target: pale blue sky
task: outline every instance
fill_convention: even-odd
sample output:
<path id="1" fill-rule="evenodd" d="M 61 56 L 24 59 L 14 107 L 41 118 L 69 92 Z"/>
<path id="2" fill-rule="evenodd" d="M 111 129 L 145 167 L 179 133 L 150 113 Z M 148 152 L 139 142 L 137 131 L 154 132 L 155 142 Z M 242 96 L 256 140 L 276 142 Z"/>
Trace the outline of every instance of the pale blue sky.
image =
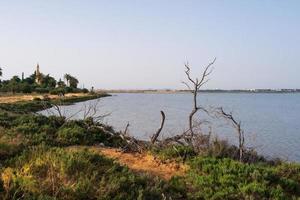
<path id="1" fill-rule="evenodd" d="M 170 88 L 185 88 L 180 82 L 184 79 L 183 64 L 187 58 L 195 74 L 200 74 L 203 67 L 216 56 L 215 70 L 206 88 L 238 89 L 236 88 L 300 88 L 300 1 L 284 0 L 261 1 L 247 0 L 226 1 L 174 0 L 135 0 L 80 1 L 74 0 L 64 1 L 60 0 L 42 1 L 10 1 L 0 1 L 0 65 L 3 69 L 4 78 L 8 78 L 15 74 L 20 74 L 24 71 L 26 76 L 33 72 L 38 61 L 43 73 L 49 73 L 58 78 L 67 72 L 79 78 L 86 87 L 94 86 L 98 88 L 127 89 Z"/>

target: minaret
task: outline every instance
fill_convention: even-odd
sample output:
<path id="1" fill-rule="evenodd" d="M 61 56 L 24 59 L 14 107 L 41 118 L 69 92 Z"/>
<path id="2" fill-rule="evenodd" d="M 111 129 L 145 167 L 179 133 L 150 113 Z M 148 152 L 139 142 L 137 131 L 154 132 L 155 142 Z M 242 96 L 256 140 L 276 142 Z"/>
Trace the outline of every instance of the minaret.
<path id="1" fill-rule="evenodd" d="M 39 68 L 39 64 L 37 62 L 37 67 L 36 71 L 37 75 L 40 74 Z"/>
<path id="2" fill-rule="evenodd" d="M 35 80 L 37 84 L 41 84 L 41 77 L 42 79 L 40 71 L 39 64 L 37 64 L 37 68 L 35 74 L 36 76 L 36 80 Z"/>

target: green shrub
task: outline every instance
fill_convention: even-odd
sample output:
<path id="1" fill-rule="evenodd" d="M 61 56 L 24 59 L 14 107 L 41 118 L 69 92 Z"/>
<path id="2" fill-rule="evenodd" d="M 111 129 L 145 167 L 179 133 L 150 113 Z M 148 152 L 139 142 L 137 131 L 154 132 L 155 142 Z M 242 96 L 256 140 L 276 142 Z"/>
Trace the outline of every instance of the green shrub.
<path id="1" fill-rule="evenodd" d="M 82 91 L 84 93 L 89 93 L 89 90 L 85 88 L 83 88 Z"/>
<path id="2" fill-rule="evenodd" d="M 6 136 L 9 137 L 13 138 L 21 136 L 24 139 L 26 139 L 22 141 L 28 145 L 34 145 L 42 143 L 42 142 L 48 144 L 54 144 L 54 143 L 56 136 L 57 129 L 64 123 L 64 119 L 59 117 L 55 117 L 53 116 L 48 118 L 48 117 L 40 115 L 34 115 L 28 114 L 26 115 L 22 115 L 16 116 L 8 123 L 10 124 L 6 124 Z"/>
<path id="3" fill-rule="evenodd" d="M 49 89 L 47 88 L 35 88 L 35 92 L 43 94 L 45 93 L 49 93 Z"/>
<path id="4" fill-rule="evenodd" d="M 66 94 L 67 93 L 72 93 L 74 90 L 74 88 L 70 87 L 65 87 Z"/>
<path id="5" fill-rule="evenodd" d="M 15 118 L 15 116 L 10 115 L 6 112 L 0 112 L 0 126 L 3 126 L 1 127 L 7 128 L 11 126 L 12 122 Z"/>
<path id="6" fill-rule="evenodd" d="M 22 150 L 22 146 L 17 144 L 13 144 L 0 142 L 0 168 L 1 166 L 1 161 L 3 161 L 16 155 Z"/>
<path id="7" fill-rule="evenodd" d="M 86 140 L 85 139 L 86 134 L 85 129 L 77 125 L 76 125 L 72 127 L 63 127 L 58 130 L 57 136 L 57 140 L 60 144 L 64 145 L 77 144 L 83 143 L 81 142 Z"/>
<path id="8" fill-rule="evenodd" d="M 277 174 L 290 168 L 283 165 L 275 167 L 264 164 L 245 164 L 229 159 L 208 158 L 202 157 L 196 157 L 190 161 L 191 169 L 189 173 L 188 183 L 191 185 L 196 192 L 196 197 L 201 199 L 288 199 L 295 198 L 300 196 L 300 189 L 299 191 L 300 182 L 296 181 L 295 177 L 288 177 L 286 173 Z M 299 165 L 294 167 L 299 170 Z"/>
<path id="9" fill-rule="evenodd" d="M 160 159 L 164 160 L 173 159 L 180 161 L 180 160 L 184 160 L 189 159 L 195 156 L 196 154 L 192 147 L 179 145 L 171 145 L 171 146 L 160 148 L 153 148 L 152 151 L 154 154 L 158 155 Z"/>
<path id="10" fill-rule="evenodd" d="M 42 143 L 50 145 L 90 145 L 102 143 L 108 146 L 112 146 L 117 147 L 124 145 L 124 141 L 122 141 L 120 137 L 116 136 L 112 136 L 105 131 L 106 128 L 109 131 L 114 131 L 109 127 L 107 127 L 95 122 L 91 119 L 81 120 L 76 120 L 66 121 L 64 117 L 52 116 L 47 117 L 42 115 L 25 114 L 19 115 L 13 115 L 6 113 L 0 113 L 0 126 L 3 126 L 5 129 L 6 135 L 12 138 L 19 136 L 23 136 L 23 142 L 29 145 L 36 145 Z"/>
<path id="11" fill-rule="evenodd" d="M 126 168 L 121 166 L 113 161 L 102 156 L 85 151 L 64 150 L 57 148 L 35 147 L 29 151 L 25 151 L 22 155 L 11 161 L 12 164 L 4 169 L 1 174 L 1 179 L 3 183 L 4 193 L 8 200 L 12 197 L 26 199 L 35 199 L 42 197 L 61 199 L 129 199 L 163 199 L 162 193 L 168 198 L 172 196 L 172 199 L 181 199 L 176 197 L 183 197 L 174 187 L 159 179 L 154 179 L 144 175 L 136 175 Z"/>
<path id="12" fill-rule="evenodd" d="M 20 102 L 12 103 L 0 104 L 0 110 L 2 110 L 15 113 L 18 114 L 30 113 L 39 111 L 45 109 L 50 108 L 51 106 L 50 102 L 46 101 L 27 101 L 25 102 Z"/>
<path id="13" fill-rule="evenodd" d="M 56 88 L 52 90 L 51 89 L 50 94 L 55 95 L 63 94 L 63 96 L 66 92 L 65 88 Z"/>

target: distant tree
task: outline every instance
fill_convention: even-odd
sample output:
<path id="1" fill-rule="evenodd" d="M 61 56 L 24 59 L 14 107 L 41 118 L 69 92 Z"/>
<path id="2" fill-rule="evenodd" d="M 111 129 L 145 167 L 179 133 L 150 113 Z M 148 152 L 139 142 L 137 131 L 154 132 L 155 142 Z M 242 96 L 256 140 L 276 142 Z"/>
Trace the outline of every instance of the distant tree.
<path id="1" fill-rule="evenodd" d="M 60 78 L 58 82 L 53 76 L 52 78 L 49 74 L 45 75 L 41 73 L 39 73 L 39 80 L 37 83 L 37 76 L 36 72 L 27 77 L 24 77 L 24 73 L 22 73 L 22 79 L 18 76 L 13 76 L 10 80 L 6 80 L 0 81 L 0 92 L 21 92 L 25 93 L 36 92 L 42 93 L 51 92 L 51 90 L 54 94 L 56 92 L 52 90 L 55 90 L 57 86 L 58 87 L 68 93 L 76 91 L 74 92 L 82 91 L 77 89 L 79 82 L 79 81 L 76 77 L 72 76 L 69 74 L 65 74 L 63 78 L 67 81 L 66 82 L 61 79 Z M 0 68 L 0 78 L 2 74 L 2 68 Z"/>
<path id="2" fill-rule="evenodd" d="M 0 66 L 0 77 L 2 76 L 2 68 Z M 1 87 L 2 87 L 1 80 L 0 78 L 0 86 Z"/>
<path id="3" fill-rule="evenodd" d="M 35 73 L 31 75 L 23 80 L 23 82 L 25 82 L 31 85 L 35 83 L 36 76 Z"/>
<path id="4" fill-rule="evenodd" d="M 57 83 L 57 86 L 60 87 L 66 87 L 66 86 L 65 82 L 60 79 L 59 80 Z"/>
<path id="5" fill-rule="evenodd" d="M 70 81 L 71 75 L 70 74 L 66 74 L 65 73 L 64 78 L 66 81 L 67 86 L 70 86 Z"/>
<path id="6" fill-rule="evenodd" d="M 79 82 L 78 79 L 72 76 L 71 75 L 69 82 L 69 86 L 72 88 L 77 88 Z"/>
<path id="7" fill-rule="evenodd" d="M 10 82 L 14 82 L 19 83 L 21 82 L 21 79 L 17 76 L 13 76 L 10 80 Z"/>
<path id="8" fill-rule="evenodd" d="M 17 92 L 19 92 L 20 88 L 21 79 L 17 76 L 13 76 L 10 80 L 7 86 L 10 91 L 14 93 Z"/>
<path id="9" fill-rule="evenodd" d="M 47 88 L 55 88 L 56 84 L 56 82 L 55 78 L 51 77 L 49 74 L 45 76 L 42 78 L 42 87 Z"/>
<path id="10" fill-rule="evenodd" d="M 20 85 L 20 89 L 19 87 L 20 91 L 20 92 L 27 93 L 31 93 L 33 89 L 30 84 L 29 84 L 26 82 L 22 82 Z"/>
<path id="11" fill-rule="evenodd" d="M 69 74 L 65 74 L 64 77 L 65 81 L 66 79 L 67 85 L 67 86 L 73 88 L 77 88 L 79 82 L 77 78 L 73 76 L 72 76 Z"/>

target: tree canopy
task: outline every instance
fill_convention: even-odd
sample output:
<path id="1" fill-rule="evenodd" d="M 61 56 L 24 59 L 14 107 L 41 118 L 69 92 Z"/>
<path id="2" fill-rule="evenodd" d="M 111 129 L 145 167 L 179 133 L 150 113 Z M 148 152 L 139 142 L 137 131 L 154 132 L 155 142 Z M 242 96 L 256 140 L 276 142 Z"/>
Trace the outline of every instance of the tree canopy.
<path id="1" fill-rule="evenodd" d="M 75 77 L 69 74 L 65 74 L 64 76 L 65 82 L 61 79 L 57 80 L 49 74 L 45 75 L 41 73 L 40 72 L 39 77 L 41 81 L 36 81 L 36 73 L 34 73 L 25 78 L 22 73 L 22 79 L 18 76 L 14 75 L 11 79 L 7 80 L 4 80 L 0 82 L 0 92 L 24 93 L 29 93 L 33 92 L 42 93 L 50 93 L 57 94 L 73 92 L 80 92 L 87 91 L 87 89 L 78 89 L 79 80 Z M 0 68 L 0 76 L 2 76 L 2 68 Z"/>

